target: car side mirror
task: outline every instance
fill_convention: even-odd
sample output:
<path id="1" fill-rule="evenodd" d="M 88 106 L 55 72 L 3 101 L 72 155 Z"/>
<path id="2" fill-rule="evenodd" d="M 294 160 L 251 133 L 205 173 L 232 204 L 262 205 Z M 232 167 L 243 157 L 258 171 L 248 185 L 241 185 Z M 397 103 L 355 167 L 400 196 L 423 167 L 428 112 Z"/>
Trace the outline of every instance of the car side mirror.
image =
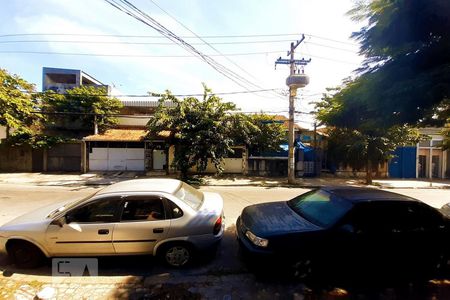
<path id="1" fill-rule="evenodd" d="M 59 227 L 63 227 L 63 225 L 67 223 L 66 220 L 67 219 L 63 216 L 59 218 L 52 221 L 50 224 L 54 225 L 58 225 Z"/>
<path id="2" fill-rule="evenodd" d="M 75 221 L 73 220 L 75 220 L 73 216 L 69 214 L 68 214 L 63 218 L 65 218 L 65 222 L 66 224 L 70 224 L 71 223 Z"/>

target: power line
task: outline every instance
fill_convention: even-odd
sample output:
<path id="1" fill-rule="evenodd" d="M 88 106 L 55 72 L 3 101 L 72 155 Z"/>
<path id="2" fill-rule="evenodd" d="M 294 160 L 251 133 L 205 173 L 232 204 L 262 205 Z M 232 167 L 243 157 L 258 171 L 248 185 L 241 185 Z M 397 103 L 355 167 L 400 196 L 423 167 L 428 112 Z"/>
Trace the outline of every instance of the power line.
<path id="1" fill-rule="evenodd" d="M 90 37 L 110 37 L 139 38 L 150 38 L 161 39 L 165 38 L 164 36 L 154 35 L 131 35 L 109 34 L 92 34 L 70 33 L 17 33 L 15 34 L 8 34 L 0 35 L 0 38 L 9 37 L 39 36 L 75 36 L 79 37 L 83 36 Z M 262 34 L 240 35 L 204 35 L 199 37 L 204 38 L 209 38 L 213 39 L 226 38 L 243 38 L 266 37 L 294 36 L 300 36 L 303 33 L 279 33 L 275 34 Z M 193 39 L 197 39 L 197 36 L 179 36 L 180 38 Z"/>
<path id="2" fill-rule="evenodd" d="M 331 46 L 318 43 L 310 42 L 305 42 L 305 44 L 309 44 L 321 47 L 323 47 L 337 50 L 344 51 L 357 54 L 356 53 L 359 51 L 356 51 L 349 49 L 338 47 Z"/>
<path id="3" fill-rule="evenodd" d="M 0 35 L 0 38 L 15 37 L 42 36 L 62 36 L 85 37 L 106 37 L 129 38 L 144 38 L 161 39 L 165 38 L 164 36 L 146 35 L 132 35 L 110 34 L 92 34 L 70 33 L 17 33 L 15 34 L 8 34 Z M 259 34 L 237 35 L 203 35 L 199 38 L 215 39 L 236 38 L 248 38 L 271 37 L 297 37 L 303 34 L 301 33 L 279 33 L 277 34 Z M 333 39 L 326 37 L 315 35 L 305 33 L 306 36 L 328 41 L 355 46 L 357 43 Z M 198 39 L 198 36 L 179 36 L 180 38 L 189 39 Z M 279 40 L 280 42 L 283 40 Z"/>
<path id="4" fill-rule="evenodd" d="M 29 43 L 64 43 L 71 44 L 69 43 L 78 44 L 115 44 L 138 45 L 173 45 L 173 43 L 163 42 L 140 42 L 130 41 L 132 42 L 126 41 L 100 41 L 78 40 L 8 40 L 4 41 L 0 40 L 0 44 Z M 288 42 L 292 40 L 269 40 L 247 41 L 238 41 L 216 42 L 208 42 L 207 44 L 214 45 L 223 45 L 246 44 L 260 44 L 277 43 Z M 204 42 L 202 43 L 191 43 L 191 45 L 203 45 L 207 43 Z"/>
<path id="5" fill-rule="evenodd" d="M 330 58 L 322 56 L 314 55 L 308 55 L 314 58 L 325 60 L 341 63 L 345 64 L 354 65 L 356 66 L 357 65 L 359 66 L 361 64 L 357 63 L 348 61 L 333 59 L 335 58 Z"/>
<path id="6" fill-rule="evenodd" d="M 30 54 L 53 55 L 58 55 L 81 56 L 101 56 L 110 57 L 147 58 L 183 58 L 198 57 L 195 55 L 158 55 L 136 54 L 118 54 L 96 53 L 86 53 L 64 52 L 42 51 L 33 51 L 11 50 L 2 50 L 0 53 L 11 54 Z M 286 52 L 283 50 L 278 51 L 253 52 L 241 53 L 216 54 L 208 54 L 207 56 L 211 57 L 228 56 L 242 56 L 259 55 L 263 55 L 271 53 L 277 53 Z"/>
<path id="7" fill-rule="evenodd" d="M 191 33 L 195 36 L 210 48 L 214 50 L 217 53 L 246 74 L 255 80 L 259 81 L 255 76 L 243 68 L 235 62 L 232 60 L 226 55 L 225 55 L 215 47 L 213 46 L 204 39 L 198 35 L 172 15 L 165 10 L 160 6 L 153 0 L 150 0 L 152 3 L 167 15 L 174 20 L 180 25 Z M 257 86 L 255 87 L 261 88 L 260 86 L 248 81 L 251 85 Z M 277 94 L 276 92 L 277 96 L 279 96 L 278 92 Z"/>
<path id="8" fill-rule="evenodd" d="M 357 43 L 353 43 L 351 42 L 338 40 L 321 36 L 317 35 L 308 34 L 304 34 L 307 36 L 329 41 L 337 43 L 352 45 L 358 45 Z"/>
<path id="9" fill-rule="evenodd" d="M 205 62 L 218 72 L 246 90 L 249 90 L 248 85 L 257 86 L 246 79 L 227 68 L 210 57 L 204 54 L 178 36 L 141 10 L 128 1 L 126 0 L 105 0 L 108 4 L 150 27 L 176 44 L 180 46 L 192 54 L 193 54 Z"/>
<path id="10" fill-rule="evenodd" d="M 156 95 L 144 94 L 126 94 L 122 95 L 94 94 L 76 94 L 70 93 L 72 94 L 64 94 L 62 95 L 80 96 L 106 96 L 120 98 L 124 97 L 128 97 L 133 98 L 133 97 L 150 98 L 160 98 L 165 93 L 153 93 Z M 223 95 L 244 94 L 255 93 L 280 90 L 280 89 L 273 88 L 271 89 L 265 89 L 245 91 L 239 91 L 211 93 L 213 95 Z M 199 97 L 205 95 L 202 93 L 193 93 L 191 94 L 171 94 L 172 96 L 179 97 L 186 97 L 193 96 L 191 97 L 197 96 Z M 22 91 L 23 93 L 40 95 L 46 92 L 32 92 Z M 62 94 L 55 94 L 56 95 L 60 95 Z"/>
<path id="11" fill-rule="evenodd" d="M 198 57 L 195 55 L 158 55 L 136 54 L 118 54 L 96 53 L 87 53 L 65 52 L 41 51 L 33 51 L 11 50 L 1 50 L 0 53 L 9 54 L 26 54 L 49 55 L 54 55 L 77 56 L 87 56 L 110 57 L 137 58 L 187 58 Z M 284 53 L 286 50 L 281 50 L 279 51 L 250 52 L 244 53 L 231 53 L 219 55 L 213 54 L 207 55 L 211 57 L 226 56 L 241 56 L 264 55 L 276 53 Z M 322 56 L 312 55 L 307 55 L 314 58 L 352 65 L 359 65 L 358 63 L 347 61 L 339 60 Z"/>

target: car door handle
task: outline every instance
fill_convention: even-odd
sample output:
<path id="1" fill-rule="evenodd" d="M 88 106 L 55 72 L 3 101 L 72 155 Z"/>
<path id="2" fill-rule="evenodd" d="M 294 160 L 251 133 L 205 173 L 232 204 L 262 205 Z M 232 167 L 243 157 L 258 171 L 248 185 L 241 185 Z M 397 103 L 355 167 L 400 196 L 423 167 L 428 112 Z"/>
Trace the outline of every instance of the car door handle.
<path id="1" fill-rule="evenodd" d="M 98 232 L 99 235 L 105 235 L 109 234 L 109 229 L 99 229 Z"/>
<path id="2" fill-rule="evenodd" d="M 155 228 L 154 230 L 153 228 L 153 233 L 163 233 L 164 229 L 162 228 Z"/>

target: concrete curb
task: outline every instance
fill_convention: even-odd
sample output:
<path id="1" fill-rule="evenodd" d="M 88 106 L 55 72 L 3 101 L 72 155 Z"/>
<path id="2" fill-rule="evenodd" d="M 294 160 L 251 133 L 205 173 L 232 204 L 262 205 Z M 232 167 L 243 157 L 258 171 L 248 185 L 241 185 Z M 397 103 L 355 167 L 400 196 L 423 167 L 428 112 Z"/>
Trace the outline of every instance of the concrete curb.
<path id="1" fill-rule="evenodd" d="M 197 185 L 198 186 L 225 187 L 262 187 L 271 188 L 275 187 L 292 188 L 307 188 L 311 189 L 326 186 L 352 186 L 376 188 L 391 189 L 450 189 L 450 181 L 434 182 L 432 187 L 428 186 L 428 182 L 416 180 L 384 180 L 376 181 L 371 185 L 365 185 L 360 179 L 327 177 L 299 179 L 293 184 L 288 184 L 284 178 L 242 177 L 232 177 L 216 178 L 209 176 L 199 178 L 205 182 Z M 14 173 L 8 174 L 4 173 L 0 175 L 0 184 L 6 184 L 57 187 L 100 187 L 127 180 L 138 178 L 152 178 L 133 173 L 125 173 L 97 174 L 93 173 L 83 174 L 45 174 L 23 173 Z M 158 176 L 166 178 L 166 176 Z"/>

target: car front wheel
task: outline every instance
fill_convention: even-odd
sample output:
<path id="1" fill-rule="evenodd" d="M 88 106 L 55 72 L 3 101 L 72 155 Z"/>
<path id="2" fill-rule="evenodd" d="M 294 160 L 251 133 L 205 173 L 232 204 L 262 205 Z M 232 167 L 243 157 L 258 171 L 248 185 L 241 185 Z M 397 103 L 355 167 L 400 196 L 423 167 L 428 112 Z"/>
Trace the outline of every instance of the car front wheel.
<path id="1" fill-rule="evenodd" d="M 193 252 L 192 248 L 187 244 L 183 244 L 172 244 L 165 246 L 162 252 L 162 255 L 165 262 L 167 264 L 170 266 L 180 268 L 178 267 L 183 267 L 189 264 L 192 260 L 193 256 Z"/>
<path id="2" fill-rule="evenodd" d="M 10 256 L 13 260 L 16 265 L 21 268 L 34 268 L 39 266 L 43 260 L 44 256 L 39 248 L 32 244 L 28 242 L 22 241 L 14 241 L 8 248 L 8 252 Z"/>

